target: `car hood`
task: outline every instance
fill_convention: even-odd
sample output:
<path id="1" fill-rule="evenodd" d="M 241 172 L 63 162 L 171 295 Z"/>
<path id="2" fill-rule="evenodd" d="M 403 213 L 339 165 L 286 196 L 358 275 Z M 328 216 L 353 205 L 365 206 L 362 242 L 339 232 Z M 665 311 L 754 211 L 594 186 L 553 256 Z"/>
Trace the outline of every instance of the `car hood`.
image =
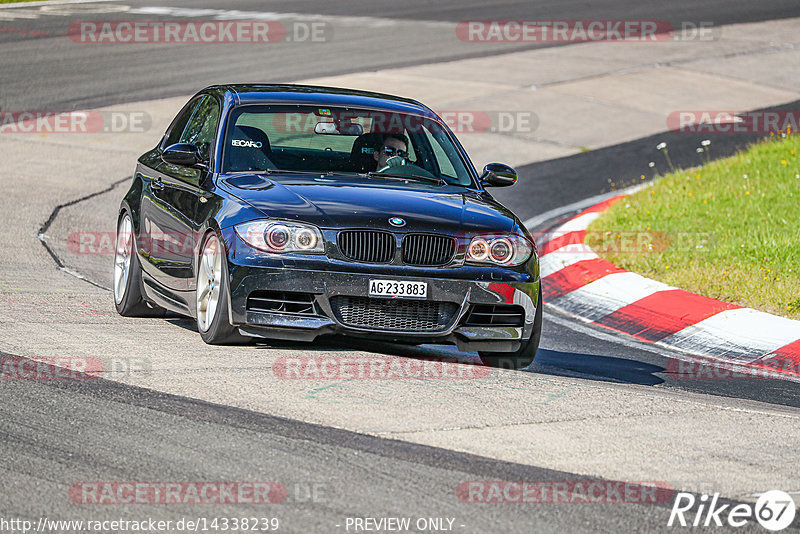
<path id="1" fill-rule="evenodd" d="M 457 186 L 438 186 L 429 184 L 372 178 L 365 184 L 365 178 L 348 179 L 313 176 L 282 177 L 275 179 L 261 175 L 234 175 L 217 182 L 232 194 L 259 210 L 267 217 L 303 221 L 324 228 L 392 228 L 387 221 L 394 216 L 406 220 L 403 230 L 456 234 L 460 232 L 476 233 L 511 232 L 517 225 L 517 219 L 509 210 L 495 201 L 487 194 Z"/>

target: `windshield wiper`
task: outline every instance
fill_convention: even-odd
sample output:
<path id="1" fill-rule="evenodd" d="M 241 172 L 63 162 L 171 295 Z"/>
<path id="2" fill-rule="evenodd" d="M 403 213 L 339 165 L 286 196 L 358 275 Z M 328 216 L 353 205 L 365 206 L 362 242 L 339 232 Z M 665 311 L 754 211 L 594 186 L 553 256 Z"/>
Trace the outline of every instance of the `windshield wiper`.
<path id="1" fill-rule="evenodd" d="M 259 171 L 259 173 L 274 174 L 311 174 L 315 175 L 324 174 L 324 173 L 313 171 L 305 171 L 282 169 L 264 169 L 263 171 Z"/>
<path id="2" fill-rule="evenodd" d="M 339 175 L 348 176 L 355 176 L 359 175 L 359 173 L 346 171 L 308 171 L 300 170 L 278 169 L 262 169 L 264 170 L 252 171 L 236 171 L 238 172 L 254 174 L 266 174 L 270 175 L 275 174 L 285 174 L 308 175 L 318 176 L 322 177 L 327 176 L 335 176 Z"/>
<path id="3" fill-rule="evenodd" d="M 266 169 L 257 171 L 246 171 L 255 174 L 294 174 L 324 176 L 333 176 L 338 175 L 349 176 L 372 177 L 378 177 L 402 180 L 415 180 L 433 183 L 437 185 L 447 185 L 448 183 L 444 178 L 438 177 L 431 177 L 417 174 L 405 175 L 378 172 L 360 173 L 345 171 L 305 171 L 282 169 Z"/>
<path id="4" fill-rule="evenodd" d="M 397 179 L 407 180 L 408 179 L 414 179 L 427 182 L 434 183 L 438 185 L 446 185 L 447 183 L 443 178 L 431 177 L 415 174 L 405 175 L 377 172 L 371 172 L 360 176 L 373 177 L 377 177 Z"/>

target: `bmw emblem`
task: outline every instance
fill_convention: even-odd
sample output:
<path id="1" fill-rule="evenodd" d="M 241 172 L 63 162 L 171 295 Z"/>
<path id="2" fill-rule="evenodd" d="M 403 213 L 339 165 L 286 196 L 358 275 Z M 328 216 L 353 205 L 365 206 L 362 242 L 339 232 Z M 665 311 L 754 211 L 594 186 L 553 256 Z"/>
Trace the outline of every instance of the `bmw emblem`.
<path id="1" fill-rule="evenodd" d="M 397 217 L 393 217 L 389 219 L 389 223 L 393 226 L 398 227 L 402 227 L 406 225 L 406 221 L 404 219 Z"/>

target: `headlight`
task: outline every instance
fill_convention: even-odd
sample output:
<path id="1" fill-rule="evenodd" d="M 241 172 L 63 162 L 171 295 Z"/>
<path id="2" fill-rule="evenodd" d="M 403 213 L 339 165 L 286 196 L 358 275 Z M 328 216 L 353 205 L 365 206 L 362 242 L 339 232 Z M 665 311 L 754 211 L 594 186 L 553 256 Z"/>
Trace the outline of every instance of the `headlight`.
<path id="1" fill-rule="evenodd" d="M 315 227 L 307 224 L 279 221 L 252 221 L 235 226 L 236 233 L 243 241 L 253 248 L 272 253 L 298 253 L 319 254 L 324 253 L 324 242 L 320 231 Z"/>
<path id="2" fill-rule="evenodd" d="M 527 261 L 531 256 L 533 248 L 531 244 L 526 238 L 516 235 L 504 235 L 502 236 L 477 236 L 472 239 L 468 248 L 466 262 L 473 263 L 491 264 L 505 266 L 517 266 Z"/>

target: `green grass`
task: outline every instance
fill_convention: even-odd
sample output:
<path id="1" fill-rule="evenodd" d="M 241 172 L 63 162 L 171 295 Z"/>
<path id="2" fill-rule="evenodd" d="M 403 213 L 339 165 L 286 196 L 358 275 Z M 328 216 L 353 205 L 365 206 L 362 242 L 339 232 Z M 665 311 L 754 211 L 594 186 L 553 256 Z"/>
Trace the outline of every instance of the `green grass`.
<path id="1" fill-rule="evenodd" d="M 0 4 L 5 4 L 22 2 L 39 1 L 37 0 L 0 0 Z"/>
<path id="2" fill-rule="evenodd" d="M 765 140 L 734 156 L 714 161 L 698 169 L 678 171 L 656 179 L 653 186 L 619 201 L 590 226 L 588 242 L 602 257 L 623 268 L 692 292 L 791 318 L 800 318 L 800 135 L 792 134 Z"/>

